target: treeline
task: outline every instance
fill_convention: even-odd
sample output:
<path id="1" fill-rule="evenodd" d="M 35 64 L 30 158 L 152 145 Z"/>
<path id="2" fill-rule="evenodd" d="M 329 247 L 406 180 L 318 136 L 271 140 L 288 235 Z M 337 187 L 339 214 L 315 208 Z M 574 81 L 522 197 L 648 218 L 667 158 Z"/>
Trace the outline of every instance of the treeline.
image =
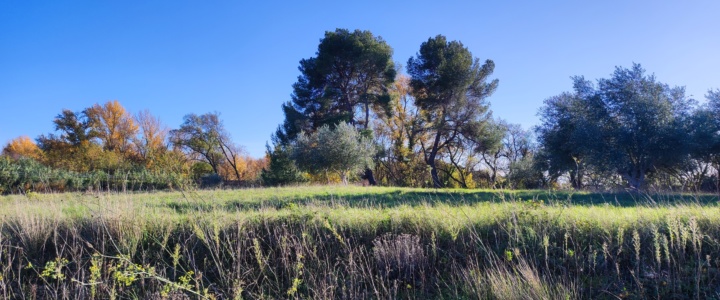
<path id="1" fill-rule="evenodd" d="M 145 111 L 132 115 L 117 101 L 110 101 L 102 105 L 96 104 L 79 112 L 64 109 L 53 121 L 57 132 L 37 137 L 34 141 L 25 135 L 12 140 L 3 148 L 0 160 L 0 193 L 13 193 L 31 191 L 126 190 L 169 189 L 197 185 L 215 185 L 223 183 L 235 185 L 257 185 L 260 171 L 265 164 L 264 159 L 255 159 L 246 154 L 242 147 L 234 143 L 216 112 L 202 115 L 188 114 L 179 128 L 171 130 L 149 112 Z"/>
<path id="2" fill-rule="evenodd" d="M 537 127 L 539 146 L 537 158 L 538 169 L 543 170 L 552 181 L 566 174 L 570 183 L 576 188 L 615 186 L 627 186 L 632 189 L 642 189 L 650 186 L 671 187 L 686 190 L 717 190 L 720 183 L 718 175 L 720 168 L 720 90 L 710 90 L 706 96 L 706 102 L 701 104 L 685 95 L 684 87 L 671 87 L 656 80 L 655 76 L 645 74 L 645 70 L 637 63 L 629 69 L 618 67 L 610 78 L 599 79 L 594 83 L 579 76 L 573 78 L 573 90 L 547 99 L 540 113 L 542 124 Z"/>
<path id="3" fill-rule="evenodd" d="M 547 99 L 539 112 L 541 124 L 530 130 L 493 116 L 488 99 L 498 87 L 499 81 L 491 78 L 495 65 L 492 60 L 479 61 L 460 41 L 449 41 L 442 35 L 429 38 L 407 62 L 405 72 L 392 59 L 393 50 L 382 38 L 367 31 L 338 29 L 324 34 L 315 56 L 300 61 L 298 80 L 292 86 L 291 100 L 282 105 L 285 119 L 272 136 L 265 158 L 252 159 L 233 141 L 216 113 L 186 115 L 179 129 L 169 130 L 147 111 L 131 117 L 117 101 L 95 105 L 80 112 L 64 111 L 53 120 L 58 134 L 37 137 L 36 143 L 26 137 L 11 141 L 2 152 L 8 166 L 39 166 L 81 174 L 106 174 L 106 187 L 121 174 L 134 178 L 145 178 L 136 174 L 152 174 L 154 185 L 134 184 L 139 187 L 170 187 L 189 184 L 284 185 L 305 182 L 347 182 L 363 180 L 369 184 L 420 187 L 505 188 L 645 189 L 655 187 L 666 189 L 715 191 L 720 184 L 720 90 L 710 90 L 703 105 L 685 95 L 684 88 L 667 86 L 635 64 L 629 69 L 618 67 L 610 77 L 592 82 L 582 77 L 573 77 L 574 90 Z M 5 190 L 28 189 L 28 179 L 3 180 Z M 17 163 L 18 159 L 33 159 L 41 164 Z M 9 167 L 2 167 L 0 176 L 7 176 Z M 74 186 L 67 184 L 42 184 L 53 186 Z M 28 178 L 15 171 L 15 178 Z"/>
<path id="4" fill-rule="evenodd" d="M 700 105 L 686 95 L 683 87 L 668 87 L 637 65 L 629 69 L 618 67 L 609 79 L 600 79 L 595 84 L 581 77 L 574 77 L 574 90 L 548 99 L 540 110 L 541 124 L 531 130 L 493 117 L 487 100 L 498 87 L 498 79 L 489 79 L 495 68 L 492 60 L 480 61 L 459 41 L 448 41 L 442 34 L 429 39 L 420 45 L 418 53 L 407 61 L 406 75 L 401 74 L 401 68 L 391 60 L 392 48 L 382 39 L 367 31 L 339 29 L 325 34 L 314 57 L 299 61 L 301 74 L 293 87 L 292 99 L 282 106 L 285 119 L 273 136 L 273 147 L 268 147 L 269 167 L 262 172 L 265 184 L 285 184 L 302 180 L 303 171 L 315 180 L 328 180 L 333 172 L 344 179 L 348 173 L 385 185 L 430 187 L 497 188 L 553 188 L 564 187 L 602 189 L 629 188 L 633 190 L 652 188 L 704 191 L 717 190 L 720 183 L 720 90 L 708 92 L 706 104 Z M 354 127 L 364 137 L 372 136 L 376 147 L 352 146 L 368 150 L 335 162 L 331 159 L 307 159 L 318 150 L 317 145 L 330 149 L 341 147 L 338 138 L 321 139 L 334 129 L 349 132 L 342 123 Z M 352 167 L 338 167 L 338 162 L 357 161 Z"/>

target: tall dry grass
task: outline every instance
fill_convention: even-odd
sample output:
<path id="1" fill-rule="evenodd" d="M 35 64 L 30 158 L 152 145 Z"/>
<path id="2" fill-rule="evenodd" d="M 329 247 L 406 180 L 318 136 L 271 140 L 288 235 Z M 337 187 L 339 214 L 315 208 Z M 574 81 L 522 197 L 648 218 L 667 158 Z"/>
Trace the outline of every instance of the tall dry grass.
<path id="1" fill-rule="evenodd" d="M 127 193 L 57 194 L 3 197 L 0 202 L 0 297 L 30 299 L 276 299 L 281 298 L 344 299 L 606 299 L 683 298 L 706 299 L 719 298 L 720 270 L 720 208 L 716 205 L 691 202 L 672 204 L 643 203 L 633 206 L 571 204 L 561 198 L 523 201 L 508 194 L 491 201 L 466 201 L 463 194 L 453 194 L 454 199 L 433 199 L 432 195 L 414 200 L 379 203 L 372 194 L 361 196 L 361 191 L 348 192 L 339 188 L 343 196 L 329 195 L 325 188 L 302 190 L 302 195 L 271 200 L 249 199 L 259 204 L 242 206 L 241 198 L 259 191 L 213 192 L 131 194 Z"/>

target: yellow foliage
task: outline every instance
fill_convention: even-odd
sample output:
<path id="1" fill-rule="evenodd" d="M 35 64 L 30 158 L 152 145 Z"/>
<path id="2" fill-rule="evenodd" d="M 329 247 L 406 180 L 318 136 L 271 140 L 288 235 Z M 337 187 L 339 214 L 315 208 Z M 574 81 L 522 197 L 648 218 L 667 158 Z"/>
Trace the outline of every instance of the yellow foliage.
<path id="1" fill-rule="evenodd" d="M 40 160 L 42 156 L 42 151 L 38 147 L 33 140 L 26 136 L 20 136 L 10 141 L 3 149 L 2 154 L 14 159 L 25 158 L 30 158 Z"/>
<path id="2" fill-rule="evenodd" d="M 310 180 L 309 181 L 313 183 L 317 183 L 338 184 L 342 182 L 339 174 L 332 172 L 334 173 L 324 173 L 312 174 L 308 174 L 308 176 Z"/>
<path id="3" fill-rule="evenodd" d="M 221 176 L 227 179 L 233 180 L 252 181 L 260 177 L 261 170 L 267 166 L 267 157 L 256 159 L 248 155 L 244 156 L 237 156 L 235 159 L 235 165 L 238 172 L 240 174 L 240 178 L 236 178 L 235 172 L 230 164 L 223 164 L 219 167 Z"/>
<path id="4" fill-rule="evenodd" d="M 140 136 L 133 139 L 134 145 L 134 150 L 145 163 L 146 167 L 151 168 L 156 164 L 159 157 L 167 151 L 167 148 L 165 143 L 168 133 L 168 128 L 163 125 L 159 119 L 154 116 L 147 110 L 145 110 L 137 114 L 134 119 L 140 130 Z"/>
<path id="5" fill-rule="evenodd" d="M 470 172 L 466 172 L 462 170 L 455 169 L 452 173 L 451 176 L 452 178 L 463 181 L 462 180 L 464 179 L 465 187 L 469 189 L 473 189 L 476 188 L 476 183 L 473 179 L 473 174 Z M 463 185 L 459 182 L 455 180 L 451 179 L 450 181 L 449 179 L 449 186 L 453 188 L 463 188 Z M 463 176 L 459 175 L 464 175 L 464 178 Z"/>
<path id="6" fill-rule="evenodd" d="M 90 121 L 91 128 L 96 135 L 103 143 L 105 150 L 127 152 L 129 149 L 131 139 L 138 132 L 138 127 L 134 122 L 132 117 L 118 101 L 107 101 L 103 106 L 96 104 L 86 110 L 86 114 Z"/>

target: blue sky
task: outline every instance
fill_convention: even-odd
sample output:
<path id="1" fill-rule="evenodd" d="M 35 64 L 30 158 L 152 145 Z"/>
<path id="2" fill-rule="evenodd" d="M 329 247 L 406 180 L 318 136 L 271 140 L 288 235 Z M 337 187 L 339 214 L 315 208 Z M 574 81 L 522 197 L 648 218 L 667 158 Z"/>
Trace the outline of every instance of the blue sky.
<path id="1" fill-rule="evenodd" d="M 243 145 L 255 158 L 263 155 L 265 144 L 283 118 L 280 105 L 289 99 L 297 75 L 298 60 L 313 56 L 323 32 L 341 28 L 369 30 L 385 39 L 394 49 L 394 60 L 404 65 L 429 37 L 441 34 L 464 43 L 477 58 L 495 60 L 499 88 L 489 100 L 495 116 L 529 128 L 539 122 L 536 114 L 543 100 L 571 88 L 570 76 L 581 75 L 593 79 L 610 76 L 615 66 L 629 67 L 636 61 L 663 82 L 687 87 L 687 94 L 701 100 L 708 89 L 720 87 L 720 1 L 365 1 L 143 1 L 36 1 L 0 0 L 0 144 L 20 135 L 36 136 L 53 131 L 52 119 L 65 108 L 77 111 L 95 104 L 117 99 L 132 113 L 148 109 L 170 127 L 178 127 L 185 114 L 218 111 L 236 142 Z"/>

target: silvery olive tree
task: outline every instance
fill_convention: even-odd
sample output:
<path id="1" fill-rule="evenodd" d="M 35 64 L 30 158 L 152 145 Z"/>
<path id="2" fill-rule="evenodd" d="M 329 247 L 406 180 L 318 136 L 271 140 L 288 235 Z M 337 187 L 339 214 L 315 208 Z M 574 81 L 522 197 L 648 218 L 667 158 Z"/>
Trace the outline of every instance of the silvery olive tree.
<path id="1" fill-rule="evenodd" d="M 372 139 L 361 134 L 351 125 L 347 123 L 340 123 L 333 128 L 328 125 L 321 126 L 316 132 L 309 134 L 304 132 L 299 135 L 292 148 L 292 156 L 302 170 L 317 174 L 324 173 L 335 173 L 339 174 L 343 184 L 347 184 L 349 174 L 362 170 L 372 164 L 372 159 L 376 152 Z"/>

